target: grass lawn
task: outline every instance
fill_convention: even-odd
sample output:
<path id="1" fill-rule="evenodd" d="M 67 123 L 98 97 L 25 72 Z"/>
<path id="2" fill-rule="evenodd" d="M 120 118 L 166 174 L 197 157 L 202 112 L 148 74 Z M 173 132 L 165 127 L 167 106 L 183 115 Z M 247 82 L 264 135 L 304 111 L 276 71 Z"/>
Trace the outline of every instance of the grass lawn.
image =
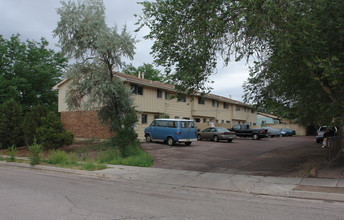
<path id="1" fill-rule="evenodd" d="M 152 165 L 152 157 L 138 146 L 130 149 L 131 154 L 127 157 L 122 157 L 119 151 L 115 149 L 107 142 L 100 142 L 89 140 L 87 141 L 75 142 L 73 145 L 60 148 L 57 150 L 44 151 L 39 154 L 40 158 L 40 164 L 50 164 L 55 166 L 88 170 L 94 170 L 105 169 L 107 164 L 135 166 L 148 167 Z M 16 148 L 15 157 L 31 157 L 32 155 L 28 146 Z M 1 160 L 5 160 L 1 155 L 8 155 L 11 153 L 6 149 L 0 150 L 0 161 Z M 20 162 L 17 159 L 16 162 Z"/>

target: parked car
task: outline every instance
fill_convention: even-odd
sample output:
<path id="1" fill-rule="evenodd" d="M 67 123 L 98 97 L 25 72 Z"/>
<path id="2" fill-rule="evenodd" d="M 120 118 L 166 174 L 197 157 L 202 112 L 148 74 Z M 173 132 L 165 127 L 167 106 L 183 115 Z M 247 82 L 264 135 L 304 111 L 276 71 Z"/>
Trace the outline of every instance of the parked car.
<path id="1" fill-rule="evenodd" d="M 250 128 L 250 126 L 249 125 L 241 124 L 237 124 L 232 128 L 228 130 L 236 132 L 236 135 L 242 137 L 252 137 L 252 139 L 257 140 L 258 140 L 261 138 L 268 137 L 268 130 L 266 129 L 256 129 Z"/>
<path id="2" fill-rule="evenodd" d="M 197 140 L 196 137 L 197 132 L 195 124 L 193 120 L 177 119 L 156 119 L 152 121 L 149 127 L 145 128 L 144 133 L 147 142 L 158 141 L 166 142 L 170 146 L 174 145 L 176 142 L 185 143 L 185 145 L 190 145 L 192 142 Z"/>
<path id="3" fill-rule="evenodd" d="M 295 131 L 293 131 L 289 129 L 285 128 L 281 128 L 280 131 L 283 137 L 284 136 L 290 136 L 295 135 Z"/>
<path id="4" fill-rule="evenodd" d="M 236 136 L 236 133 L 225 128 L 221 127 L 209 127 L 202 131 L 197 133 L 197 140 L 212 140 L 216 142 L 220 140 L 226 140 L 231 143 Z"/>
<path id="5" fill-rule="evenodd" d="M 336 136 L 338 131 L 337 127 L 331 126 L 321 126 L 316 133 L 316 142 L 319 143 L 323 142 L 323 139 L 327 137 Z"/>
<path id="6" fill-rule="evenodd" d="M 264 129 L 268 130 L 268 136 L 271 137 L 281 137 L 282 135 L 281 131 L 270 127 L 260 127 L 260 129 Z"/>

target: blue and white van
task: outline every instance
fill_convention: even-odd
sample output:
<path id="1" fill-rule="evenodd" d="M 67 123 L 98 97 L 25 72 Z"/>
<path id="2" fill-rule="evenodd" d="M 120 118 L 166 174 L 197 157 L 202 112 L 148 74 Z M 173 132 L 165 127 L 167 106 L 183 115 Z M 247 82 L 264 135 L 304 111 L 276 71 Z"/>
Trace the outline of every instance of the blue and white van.
<path id="1" fill-rule="evenodd" d="M 177 119 L 155 119 L 150 125 L 149 127 L 145 128 L 144 134 L 147 142 L 156 141 L 166 141 L 169 146 L 173 145 L 177 142 L 185 143 L 185 145 L 190 145 L 192 142 L 197 140 L 196 136 L 197 132 L 195 124 L 193 120 Z"/>

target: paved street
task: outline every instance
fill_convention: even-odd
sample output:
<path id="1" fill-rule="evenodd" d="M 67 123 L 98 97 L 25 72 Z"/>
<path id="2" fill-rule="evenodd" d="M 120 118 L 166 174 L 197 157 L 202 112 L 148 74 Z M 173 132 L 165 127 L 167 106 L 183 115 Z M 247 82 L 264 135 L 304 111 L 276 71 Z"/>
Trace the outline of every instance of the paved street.
<path id="1" fill-rule="evenodd" d="M 148 183 L 129 181 L 99 179 L 92 177 L 42 171 L 36 171 L 32 169 L 21 169 L 10 167 L 0 167 L 0 194 L 1 200 L 0 204 L 1 219 L 9 220 L 14 219 L 164 219 L 168 220 L 177 219 L 314 219 L 342 219 L 343 203 L 309 200 L 291 199 L 268 196 L 260 196 L 243 193 L 184 187 L 177 187 L 173 185 Z"/>
<path id="2" fill-rule="evenodd" d="M 236 139 L 231 143 L 223 142 L 201 141 L 193 142 L 191 146 L 186 146 L 182 144 L 178 144 L 174 147 L 170 147 L 162 143 L 143 143 L 142 147 L 150 153 L 154 159 L 154 163 L 153 167 L 161 168 L 187 170 L 193 171 L 251 175 L 274 176 L 283 176 L 287 177 L 302 176 L 304 173 L 299 173 L 309 162 L 315 158 L 323 157 L 321 161 L 325 159 L 325 155 L 319 144 L 316 144 L 314 137 L 282 137 L 278 138 L 267 138 L 256 141 L 249 138 L 240 138 Z"/>

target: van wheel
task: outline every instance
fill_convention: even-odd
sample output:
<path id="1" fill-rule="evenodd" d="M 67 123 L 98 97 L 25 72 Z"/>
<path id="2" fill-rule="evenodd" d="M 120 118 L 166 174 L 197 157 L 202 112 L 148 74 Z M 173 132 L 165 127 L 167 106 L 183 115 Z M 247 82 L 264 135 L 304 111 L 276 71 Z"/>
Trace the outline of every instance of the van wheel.
<path id="1" fill-rule="evenodd" d="M 167 139 L 167 143 L 169 146 L 173 146 L 175 143 L 174 139 L 172 137 L 168 137 Z"/>
<path id="2" fill-rule="evenodd" d="M 152 142 L 151 136 L 148 134 L 146 136 L 146 142 Z"/>
<path id="3" fill-rule="evenodd" d="M 213 139 L 214 142 L 218 142 L 219 141 L 218 136 L 214 136 Z"/>
<path id="4" fill-rule="evenodd" d="M 185 142 L 186 147 L 187 146 L 191 145 L 192 142 Z"/>

